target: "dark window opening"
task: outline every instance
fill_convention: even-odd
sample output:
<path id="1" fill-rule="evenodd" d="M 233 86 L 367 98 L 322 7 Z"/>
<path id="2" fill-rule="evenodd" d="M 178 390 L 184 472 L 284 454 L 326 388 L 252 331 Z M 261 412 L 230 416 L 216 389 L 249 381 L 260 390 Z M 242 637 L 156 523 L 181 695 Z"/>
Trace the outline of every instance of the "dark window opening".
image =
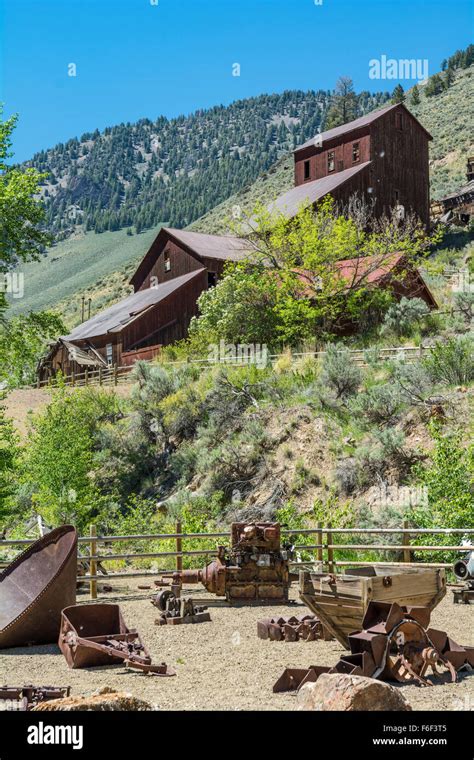
<path id="1" fill-rule="evenodd" d="M 169 252 L 165 251 L 164 258 L 164 268 L 165 272 L 169 272 L 171 269 L 171 262 Z"/>
<path id="2" fill-rule="evenodd" d="M 216 285 L 217 281 L 217 274 L 214 272 L 208 272 L 208 288 L 213 287 Z"/>
<path id="3" fill-rule="evenodd" d="M 308 180 L 310 177 L 310 161 L 308 160 L 306 161 L 304 161 L 304 180 Z"/>
<path id="4" fill-rule="evenodd" d="M 333 151 L 329 151 L 327 155 L 327 168 L 328 172 L 333 172 L 335 169 L 335 152 Z"/>
<path id="5" fill-rule="evenodd" d="M 398 205 L 399 203 L 400 197 L 399 190 L 395 189 L 394 192 L 394 197 L 395 205 Z"/>
<path id="6" fill-rule="evenodd" d="M 401 112 L 397 111 L 395 114 L 395 125 L 397 129 L 402 130 L 403 128 L 403 117 Z"/>
<path id="7" fill-rule="evenodd" d="M 360 143 L 358 142 L 354 142 L 352 148 L 352 159 L 353 163 L 359 162 L 360 158 Z"/>

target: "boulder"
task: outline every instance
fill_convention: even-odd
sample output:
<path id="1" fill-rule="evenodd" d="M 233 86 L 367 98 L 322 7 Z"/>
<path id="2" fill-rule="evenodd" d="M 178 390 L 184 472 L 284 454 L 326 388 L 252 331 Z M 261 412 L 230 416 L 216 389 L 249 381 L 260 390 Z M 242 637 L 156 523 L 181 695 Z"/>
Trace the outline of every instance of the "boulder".
<path id="1" fill-rule="evenodd" d="M 345 674 L 336 674 L 322 673 L 316 682 L 310 682 L 302 686 L 297 695 L 297 710 L 308 711 L 407 711 L 412 709 L 400 689 L 394 687 L 387 683 L 370 678 Z"/>
<path id="2" fill-rule="evenodd" d="M 150 711 L 154 709 L 152 705 L 144 700 L 138 698 L 129 693 L 118 692 L 105 686 L 104 688 L 88 696 L 71 696 L 42 702 L 36 705 L 31 711 L 146 711 Z"/>

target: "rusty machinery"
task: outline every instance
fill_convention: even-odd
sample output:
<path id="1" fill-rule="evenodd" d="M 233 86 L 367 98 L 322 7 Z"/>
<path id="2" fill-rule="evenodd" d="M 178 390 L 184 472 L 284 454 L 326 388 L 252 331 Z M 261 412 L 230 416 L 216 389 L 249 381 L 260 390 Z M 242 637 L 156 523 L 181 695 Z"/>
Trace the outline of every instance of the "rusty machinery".
<path id="1" fill-rule="evenodd" d="M 288 618 L 279 617 L 260 620 L 257 623 L 257 634 L 259 638 L 274 641 L 282 641 L 291 642 L 300 640 L 309 641 L 313 641 L 318 639 L 327 640 L 331 640 L 334 638 L 317 617 L 309 614 L 301 617 L 292 616 Z"/>
<path id="2" fill-rule="evenodd" d="M 464 582 L 464 586 L 460 589 L 453 589 L 453 599 L 454 603 L 469 603 L 474 600 L 474 547 L 470 541 L 463 541 L 462 545 L 466 547 L 466 552 L 462 558 L 456 561 L 453 565 L 453 572 L 457 579 Z"/>
<path id="3" fill-rule="evenodd" d="M 161 612 L 160 617 L 154 621 L 156 625 L 167 625 L 194 624 L 204 622 L 211 622 L 211 618 L 206 606 L 195 604 L 192 598 L 178 598 L 173 596 L 167 599 L 166 606 L 166 610 Z"/>
<path id="4" fill-rule="evenodd" d="M 61 617 L 61 628 L 58 644 L 70 668 L 74 669 L 123 663 L 129 668 L 134 668 L 156 676 L 175 676 L 176 672 L 164 663 L 153 664 L 150 655 L 145 647 L 137 630 L 128 628 L 117 604 L 76 605 L 63 609 Z"/>
<path id="5" fill-rule="evenodd" d="M 429 628 L 430 609 L 421 607 L 402 607 L 395 603 L 371 602 L 368 606 L 364 617 L 362 630 L 349 635 L 350 654 L 343 656 L 333 668 L 316 666 L 305 669 L 286 669 L 273 687 L 274 692 L 294 690 L 311 681 L 316 681 L 321 673 L 344 673 L 425 686 L 434 685 L 425 677 L 430 668 L 433 676 L 439 679 L 442 675 L 438 668 L 444 668 L 453 683 L 456 679 L 456 672 L 462 668 L 471 669 L 474 665 L 474 647 L 460 646 L 443 631 Z"/>
<path id="6" fill-rule="evenodd" d="M 7 706 L 5 709 L 15 711 L 29 711 L 38 704 L 45 701 L 67 697 L 69 696 L 71 687 L 43 686 L 25 685 L 20 687 L 10 686 L 0 686 L 0 703 L 5 702 Z"/>
<path id="7" fill-rule="evenodd" d="M 183 585 L 201 583 L 210 593 L 227 598 L 227 602 L 258 603 L 270 601 L 277 603 L 287 601 L 291 581 L 289 567 L 289 562 L 293 555 L 293 546 L 280 544 L 280 524 L 267 522 L 251 523 L 236 522 L 231 525 L 231 549 L 219 545 L 216 558 L 201 570 L 184 570 L 162 575 L 161 581 L 155 581 L 155 585 L 168 587 L 159 592 L 153 601 L 160 610 L 165 611 L 167 600 L 172 596 L 179 597 Z"/>

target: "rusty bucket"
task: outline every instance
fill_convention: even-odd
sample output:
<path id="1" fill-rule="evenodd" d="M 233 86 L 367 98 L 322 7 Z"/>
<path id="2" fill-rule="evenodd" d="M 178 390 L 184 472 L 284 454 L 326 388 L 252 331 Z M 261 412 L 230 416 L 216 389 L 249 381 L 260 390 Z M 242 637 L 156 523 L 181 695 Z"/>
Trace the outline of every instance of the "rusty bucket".
<path id="1" fill-rule="evenodd" d="M 76 595 L 77 553 L 77 534 L 74 527 L 66 525 L 55 529 L 30 546 L 15 559 L 0 575 L 0 648 L 57 642 L 60 626 L 61 612 L 64 607 L 74 604 Z"/>

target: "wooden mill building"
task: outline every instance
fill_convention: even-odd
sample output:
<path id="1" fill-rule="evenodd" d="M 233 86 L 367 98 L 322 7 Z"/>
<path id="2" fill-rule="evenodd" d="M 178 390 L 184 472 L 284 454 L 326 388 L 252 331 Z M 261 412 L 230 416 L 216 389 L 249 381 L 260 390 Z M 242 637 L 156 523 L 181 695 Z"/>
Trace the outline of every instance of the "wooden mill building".
<path id="1" fill-rule="evenodd" d="M 151 359 L 164 346 L 186 337 L 190 321 L 197 312 L 197 300 L 203 291 L 215 285 L 223 273 L 225 263 L 251 257 L 253 249 L 247 240 L 230 236 L 219 236 L 168 228 L 162 228 L 131 279 L 134 292 L 126 298 L 92 317 L 56 342 L 39 364 L 39 378 L 44 380 L 61 370 L 64 375 L 81 372 L 87 367 L 125 366 L 141 359 Z M 431 136 L 402 103 L 388 106 L 342 126 L 323 132 L 294 151 L 295 187 L 276 200 L 269 208 L 291 217 L 307 202 L 315 204 L 329 194 L 339 203 L 345 204 L 354 193 L 374 199 L 374 213 L 381 216 L 395 206 L 402 212 L 414 211 L 426 226 L 429 222 L 429 178 L 428 145 Z M 434 300 L 417 272 L 410 275 L 405 294 L 421 297 L 434 308 Z M 386 273 L 373 284 L 386 285 Z"/>

